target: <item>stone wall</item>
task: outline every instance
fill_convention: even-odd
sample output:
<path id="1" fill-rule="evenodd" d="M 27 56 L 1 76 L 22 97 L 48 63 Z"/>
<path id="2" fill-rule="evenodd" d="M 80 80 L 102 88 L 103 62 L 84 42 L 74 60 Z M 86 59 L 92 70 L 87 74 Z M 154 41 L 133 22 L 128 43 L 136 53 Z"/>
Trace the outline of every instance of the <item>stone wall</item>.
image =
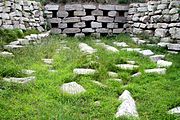
<path id="1" fill-rule="evenodd" d="M 10 29 L 17 28 L 24 30 L 33 28 L 37 29 L 41 32 L 45 30 L 43 28 L 42 26 L 44 25 L 43 10 L 41 5 L 39 2 L 24 0 L 0 0 L 0 28 Z"/>
<path id="2" fill-rule="evenodd" d="M 149 35 L 155 36 L 160 38 L 160 43 L 164 43 L 161 45 L 166 45 L 169 43 L 176 43 L 176 47 L 178 42 L 179 44 L 180 42 L 180 17 L 179 13 L 180 7 L 180 1 L 178 0 L 173 1 L 171 0 L 163 0 L 159 1 L 150 1 L 146 3 L 134 3 L 129 5 L 130 9 L 129 7 L 128 17 L 127 18 L 128 22 L 127 26 L 129 27 L 126 31 L 134 34 L 145 33 Z"/>
<path id="3" fill-rule="evenodd" d="M 90 4 L 68 4 L 64 5 L 46 5 L 45 8 L 45 13 L 48 20 L 52 28 L 51 32 L 55 33 L 76 36 L 81 36 L 90 35 L 90 34 L 98 36 L 103 35 L 120 33 L 125 31 L 126 26 L 125 26 L 128 7 L 127 5 L 104 5 L 98 4 L 100 5 Z"/>

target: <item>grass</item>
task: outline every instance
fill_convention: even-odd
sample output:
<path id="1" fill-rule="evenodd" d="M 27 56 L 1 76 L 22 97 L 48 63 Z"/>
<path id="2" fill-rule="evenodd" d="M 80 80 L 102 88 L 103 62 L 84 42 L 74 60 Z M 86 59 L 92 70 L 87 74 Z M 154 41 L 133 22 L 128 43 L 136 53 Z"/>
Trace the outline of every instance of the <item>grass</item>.
<path id="1" fill-rule="evenodd" d="M 13 119 L 24 120 L 44 120 L 48 119 L 67 120 L 117 120 L 114 116 L 117 110 L 117 108 L 121 103 L 117 98 L 125 89 L 129 90 L 136 101 L 136 103 L 139 114 L 141 120 L 179 120 L 180 118 L 177 116 L 167 114 L 167 111 L 172 108 L 180 105 L 180 63 L 180 55 L 174 55 L 170 54 L 163 49 L 144 46 L 142 48 L 151 50 L 158 54 L 166 54 L 166 60 L 173 61 L 173 66 L 169 68 L 166 75 L 147 74 L 143 73 L 141 77 L 132 78 L 129 76 L 138 71 L 142 72 L 147 68 L 155 68 L 156 64 L 152 62 L 148 58 L 134 52 L 129 52 L 121 51 L 117 54 L 108 52 L 99 46 L 95 44 L 93 37 L 87 37 L 83 39 L 73 38 L 69 37 L 65 38 L 55 35 L 53 35 L 45 39 L 43 43 L 35 46 L 31 45 L 26 48 L 26 49 L 18 51 L 14 51 L 15 58 L 11 59 L 0 58 L 0 79 L 4 77 L 22 77 L 24 76 L 21 71 L 23 69 L 31 69 L 35 70 L 36 81 L 29 84 L 18 84 L 5 82 L 0 80 L 0 88 L 2 89 L 0 92 L 0 119 L 3 120 Z M 60 86 L 64 83 L 71 82 L 75 81 L 83 86 L 87 91 L 82 94 L 74 96 L 62 93 Z M 100 39 L 107 44 L 112 45 L 112 41 L 124 41 L 133 47 L 137 47 L 130 39 L 127 35 L 122 34 L 116 37 L 104 37 Z M 136 64 L 140 66 L 140 68 L 134 71 L 126 71 L 116 68 L 114 64 L 124 63 L 128 60 L 135 60 Z M 75 67 L 92 68 L 98 70 L 97 74 L 90 76 L 80 76 L 72 74 Z M 86 43 L 94 48 L 96 48 L 98 52 L 89 56 L 84 55 L 79 51 L 78 44 L 82 42 Z M 115 81 L 111 81 L 106 72 L 111 70 L 117 72 L 119 76 L 123 81 L 122 84 Z M 53 58 L 55 63 L 50 67 L 44 64 L 41 59 L 45 58 Z M 92 80 L 96 80 L 108 86 L 109 87 L 101 87 L 90 81 Z M 52 73 L 47 70 L 55 69 L 59 72 Z M 62 49 L 65 45 L 72 50 Z M 60 49 L 60 53 L 56 53 L 56 49 Z M 100 105 L 95 104 L 96 101 L 100 101 Z M 67 41 L 64 45 L 60 42 Z M 119 118 L 118 120 L 126 119 L 128 118 Z"/>

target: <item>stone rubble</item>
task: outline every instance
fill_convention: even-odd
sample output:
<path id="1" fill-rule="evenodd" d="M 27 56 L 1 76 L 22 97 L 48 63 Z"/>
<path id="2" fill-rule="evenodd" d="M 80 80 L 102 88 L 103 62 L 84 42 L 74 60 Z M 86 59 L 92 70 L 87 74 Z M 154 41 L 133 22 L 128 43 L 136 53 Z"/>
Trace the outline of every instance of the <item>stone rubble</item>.
<path id="1" fill-rule="evenodd" d="M 180 115 L 180 107 L 176 107 L 168 111 L 169 114 L 175 114 Z"/>
<path id="2" fill-rule="evenodd" d="M 124 42 L 113 42 L 113 44 L 119 47 L 128 47 L 128 45 Z"/>
<path id="3" fill-rule="evenodd" d="M 166 73 L 166 68 L 156 68 L 152 69 L 147 69 L 146 68 L 145 73 L 151 73 L 164 74 Z"/>
<path id="4" fill-rule="evenodd" d="M 172 62 L 162 60 L 158 60 L 157 62 L 157 66 L 160 67 L 170 67 L 172 64 Z"/>
<path id="5" fill-rule="evenodd" d="M 10 57 L 10 58 L 15 56 L 13 55 L 14 54 L 6 51 L 2 51 L 4 52 L 0 52 L 0 56 L 7 58 Z"/>
<path id="6" fill-rule="evenodd" d="M 77 68 L 73 70 L 73 73 L 79 75 L 92 75 L 96 73 L 96 70 L 92 69 L 78 68 Z"/>
<path id="7" fill-rule="evenodd" d="M 82 93 L 86 91 L 82 86 L 75 82 L 68 82 L 70 83 L 65 83 L 60 87 L 63 92 L 66 93 L 74 95 Z"/>
<path id="8" fill-rule="evenodd" d="M 96 52 L 96 50 L 84 43 L 80 43 L 79 45 L 80 51 L 86 54 L 92 54 Z"/>
<path id="9" fill-rule="evenodd" d="M 11 78 L 3 78 L 4 81 L 18 83 L 22 83 L 23 84 L 31 82 L 29 81 L 34 81 L 35 79 L 35 77 L 33 76 L 29 77 L 21 78 L 9 77 Z"/>
<path id="10" fill-rule="evenodd" d="M 133 70 L 137 68 L 139 68 L 139 66 L 138 65 L 126 64 L 117 64 L 116 67 L 117 67 L 124 70 Z"/>

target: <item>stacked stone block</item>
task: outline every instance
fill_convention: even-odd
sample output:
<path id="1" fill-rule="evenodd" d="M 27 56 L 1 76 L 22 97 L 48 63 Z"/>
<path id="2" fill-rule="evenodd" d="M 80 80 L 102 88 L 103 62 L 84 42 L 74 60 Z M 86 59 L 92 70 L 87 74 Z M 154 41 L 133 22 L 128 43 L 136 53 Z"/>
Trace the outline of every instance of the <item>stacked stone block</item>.
<path id="1" fill-rule="evenodd" d="M 46 5 L 45 8 L 45 12 L 48 20 L 52 28 L 52 32 L 54 33 L 79 36 L 91 35 L 89 34 L 100 36 L 101 34 L 110 35 L 114 33 L 120 33 L 125 31 L 124 27 L 125 27 L 127 13 L 128 9 L 128 5 L 104 5 L 98 4 L 100 5 L 90 4 L 67 4 L 65 5 Z"/>
<path id="2" fill-rule="evenodd" d="M 0 0 L 0 28 L 8 29 L 12 29 L 17 28 L 24 30 L 29 29 L 33 29 L 31 28 L 37 29 L 41 32 L 44 31 L 43 27 L 42 27 L 44 24 L 43 11 L 40 3 L 39 2 L 23 0 Z"/>
<path id="3" fill-rule="evenodd" d="M 180 43 L 180 1 L 178 0 L 170 1 L 172 0 L 163 0 L 159 1 L 150 1 L 146 3 L 136 3 L 130 4 L 129 9 L 128 16 L 127 18 L 128 22 L 127 26 L 130 27 L 126 30 L 129 32 L 130 32 L 134 34 L 145 33 L 149 35 L 155 36 L 160 38 L 161 42 L 168 43 Z"/>

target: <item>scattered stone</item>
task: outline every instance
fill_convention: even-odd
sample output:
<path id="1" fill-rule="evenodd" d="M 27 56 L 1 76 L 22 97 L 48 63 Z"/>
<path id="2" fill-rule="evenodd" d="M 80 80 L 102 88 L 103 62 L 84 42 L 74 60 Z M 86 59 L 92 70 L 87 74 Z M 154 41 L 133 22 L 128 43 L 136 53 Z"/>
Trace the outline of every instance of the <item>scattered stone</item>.
<path id="1" fill-rule="evenodd" d="M 49 65 L 53 64 L 53 61 L 55 60 L 51 59 L 41 59 L 43 60 L 45 64 L 49 64 Z"/>
<path id="2" fill-rule="evenodd" d="M 157 62 L 157 66 L 160 67 L 170 67 L 172 64 L 172 62 L 162 60 L 158 60 Z"/>
<path id="3" fill-rule="evenodd" d="M 74 95 L 77 94 L 82 93 L 86 91 L 83 87 L 75 82 L 69 82 L 71 83 L 66 83 L 61 86 L 61 90 L 66 93 Z"/>
<path id="4" fill-rule="evenodd" d="M 138 52 L 142 54 L 145 56 L 150 56 L 155 54 L 150 50 L 143 50 Z"/>
<path id="5" fill-rule="evenodd" d="M 127 90 L 125 90 L 119 98 L 120 101 L 122 101 L 122 103 L 118 108 L 117 113 L 115 115 L 116 118 L 123 116 L 128 117 L 133 117 L 138 118 L 139 116 L 137 111 L 135 102 L 133 98 L 131 97 L 131 93 Z"/>
<path id="6" fill-rule="evenodd" d="M 163 47 L 165 48 L 165 46 L 166 48 L 168 44 L 171 44 L 169 43 L 162 42 L 158 43 L 158 46 Z"/>
<path id="7" fill-rule="evenodd" d="M 35 71 L 33 70 L 29 70 L 26 69 L 22 70 L 22 72 L 23 73 L 27 75 L 31 75 L 35 73 Z"/>
<path id="8" fill-rule="evenodd" d="M 174 54 L 178 54 L 178 52 L 174 51 L 168 51 L 169 53 Z"/>
<path id="9" fill-rule="evenodd" d="M 128 45 L 124 42 L 113 42 L 113 44 L 119 47 L 128 47 Z"/>
<path id="10" fill-rule="evenodd" d="M 152 55 L 154 56 L 150 56 L 150 59 L 154 62 L 156 62 L 165 58 L 165 55 Z"/>
<path id="11" fill-rule="evenodd" d="M 109 45 L 107 45 L 103 43 L 97 43 L 97 45 L 101 45 L 102 46 L 108 51 L 115 52 L 119 52 L 119 50 L 114 47 L 113 47 Z"/>
<path id="12" fill-rule="evenodd" d="M 30 76 L 32 77 L 19 78 L 12 77 L 8 78 L 3 78 L 3 80 L 9 82 L 22 83 L 22 84 L 27 83 L 36 79 L 35 78 L 34 76 Z"/>
<path id="13" fill-rule="evenodd" d="M 132 77 L 138 77 L 142 75 L 142 73 L 140 72 L 138 72 L 134 74 L 133 73 Z"/>
<path id="14" fill-rule="evenodd" d="M 115 72 L 108 72 L 109 77 L 117 78 L 118 76 L 119 75 Z"/>
<path id="15" fill-rule="evenodd" d="M 131 52 L 138 52 L 142 49 L 140 48 L 123 48 L 120 50 L 125 50 Z"/>
<path id="16" fill-rule="evenodd" d="M 87 69 L 81 68 L 77 68 L 73 70 L 74 75 L 75 74 L 82 75 L 91 75 L 95 74 L 96 70 L 92 69 Z"/>
<path id="17" fill-rule="evenodd" d="M 164 74 L 166 73 L 166 68 L 156 68 L 152 69 L 147 69 L 146 68 L 145 73 L 151 73 Z"/>
<path id="18" fill-rule="evenodd" d="M 133 61 L 125 61 L 129 64 L 135 65 L 134 64 L 137 62 Z"/>
<path id="19" fill-rule="evenodd" d="M 173 50 L 180 51 L 180 44 L 168 44 L 167 46 L 169 50 Z"/>
<path id="20" fill-rule="evenodd" d="M 175 107 L 177 108 L 174 108 L 168 111 L 169 114 L 176 114 L 180 115 L 180 107 Z"/>
<path id="21" fill-rule="evenodd" d="M 130 64 L 119 64 L 115 66 L 117 67 L 124 70 L 132 70 L 138 68 L 139 68 L 139 66 Z"/>
<path id="22" fill-rule="evenodd" d="M 5 44 L 4 49 L 9 50 L 14 50 L 23 48 L 25 46 L 17 45 L 6 45 Z"/>
<path id="23" fill-rule="evenodd" d="M 112 78 L 109 80 L 120 82 L 118 83 L 122 83 L 122 79 L 118 79 Z"/>
<path id="24" fill-rule="evenodd" d="M 94 104 L 96 106 L 100 106 L 101 105 L 100 101 L 95 101 Z"/>
<path id="25" fill-rule="evenodd" d="M 86 54 L 92 54 L 96 52 L 96 49 L 94 49 L 86 44 L 84 43 L 80 43 L 79 45 L 80 51 Z"/>
<path id="26" fill-rule="evenodd" d="M 5 57 L 14 57 L 13 53 L 8 52 L 4 51 L 5 52 L 0 52 L 0 56 Z"/>

